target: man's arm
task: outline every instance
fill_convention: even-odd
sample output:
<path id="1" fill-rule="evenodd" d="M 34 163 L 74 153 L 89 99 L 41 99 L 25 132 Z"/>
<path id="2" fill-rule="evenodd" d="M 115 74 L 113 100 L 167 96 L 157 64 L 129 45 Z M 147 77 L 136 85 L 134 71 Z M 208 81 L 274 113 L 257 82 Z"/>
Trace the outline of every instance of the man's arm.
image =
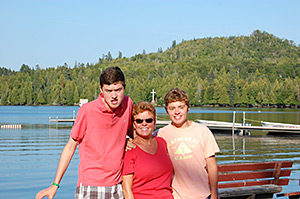
<path id="1" fill-rule="evenodd" d="M 123 190 L 124 196 L 125 199 L 134 199 L 134 196 L 132 192 L 133 175 L 134 174 L 128 174 L 130 175 L 124 175 L 123 178 L 122 186 Z"/>
<path id="2" fill-rule="evenodd" d="M 59 184 L 64 174 L 67 169 L 75 151 L 78 143 L 70 137 L 61 154 L 55 178 L 53 182 L 57 184 Z M 43 190 L 36 194 L 36 199 L 40 199 L 46 196 L 50 199 L 52 199 L 55 195 L 58 188 L 57 186 L 53 185 L 52 185 L 47 188 Z"/>
<path id="3" fill-rule="evenodd" d="M 211 199 L 217 199 L 218 197 L 217 193 L 218 183 L 218 174 L 217 163 L 215 157 L 216 156 L 211 156 L 207 158 L 206 157 L 206 161 L 208 176 L 210 185 L 211 195 Z"/>
<path id="4" fill-rule="evenodd" d="M 135 133 L 133 129 L 133 126 L 132 126 L 128 129 L 127 134 L 128 136 L 133 139 L 135 137 Z"/>
<path id="5" fill-rule="evenodd" d="M 133 126 L 132 126 L 128 129 L 127 134 L 127 136 L 125 146 L 125 151 L 126 151 L 130 150 L 129 151 L 136 147 L 136 146 L 133 142 L 134 136 L 135 138 L 135 133 L 133 129 Z"/>

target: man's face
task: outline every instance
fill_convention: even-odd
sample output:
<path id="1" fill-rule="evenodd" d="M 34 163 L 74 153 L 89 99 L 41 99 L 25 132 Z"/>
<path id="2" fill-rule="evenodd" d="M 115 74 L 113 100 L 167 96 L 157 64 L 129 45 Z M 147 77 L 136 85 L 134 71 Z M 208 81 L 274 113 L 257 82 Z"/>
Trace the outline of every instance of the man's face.
<path id="1" fill-rule="evenodd" d="M 173 102 L 169 103 L 166 110 L 167 110 L 167 114 L 168 114 L 171 120 L 173 125 L 179 128 L 183 126 L 187 120 L 187 117 L 189 109 L 185 102 L 183 101 L 175 101 L 177 102 Z"/>
<path id="2" fill-rule="evenodd" d="M 113 111 L 120 106 L 121 103 L 124 97 L 124 93 L 125 89 L 121 81 L 108 85 L 106 84 L 105 83 L 101 89 L 101 93 L 102 92 L 105 104 Z"/>

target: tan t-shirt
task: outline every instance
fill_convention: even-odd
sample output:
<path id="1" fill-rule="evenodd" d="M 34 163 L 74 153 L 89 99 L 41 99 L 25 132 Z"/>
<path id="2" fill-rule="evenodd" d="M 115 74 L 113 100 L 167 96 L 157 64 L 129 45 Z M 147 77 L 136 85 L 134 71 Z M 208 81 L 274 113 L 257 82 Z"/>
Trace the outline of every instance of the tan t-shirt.
<path id="1" fill-rule="evenodd" d="M 192 199 L 207 198 L 210 194 L 210 190 L 205 158 L 209 157 L 220 151 L 213 135 L 209 129 L 204 125 L 193 122 L 188 128 L 178 128 L 170 124 L 158 130 L 158 136 L 164 138 L 168 146 L 168 151 L 174 167 L 174 178 L 172 182 L 174 199 Z"/>

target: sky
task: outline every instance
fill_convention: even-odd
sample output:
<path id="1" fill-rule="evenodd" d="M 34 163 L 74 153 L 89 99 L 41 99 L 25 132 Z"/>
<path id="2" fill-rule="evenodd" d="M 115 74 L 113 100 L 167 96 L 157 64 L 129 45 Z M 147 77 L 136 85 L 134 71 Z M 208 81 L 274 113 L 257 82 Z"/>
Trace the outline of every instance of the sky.
<path id="1" fill-rule="evenodd" d="M 300 0 L 175 0 L 0 0 L 0 66 L 18 71 L 23 63 L 34 69 L 38 64 L 40 68 L 56 67 L 66 64 L 71 68 L 77 63 L 95 63 L 110 51 L 113 58 L 119 56 L 119 51 L 127 58 L 143 52 L 157 52 L 158 48 L 167 49 L 175 39 L 178 44 L 183 40 L 190 40 L 196 38 L 239 36 L 243 35 L 248 36 L 255 30 L 265 31 L 282 39 L 293 40 L 298 46 L 300 42 Z"/>

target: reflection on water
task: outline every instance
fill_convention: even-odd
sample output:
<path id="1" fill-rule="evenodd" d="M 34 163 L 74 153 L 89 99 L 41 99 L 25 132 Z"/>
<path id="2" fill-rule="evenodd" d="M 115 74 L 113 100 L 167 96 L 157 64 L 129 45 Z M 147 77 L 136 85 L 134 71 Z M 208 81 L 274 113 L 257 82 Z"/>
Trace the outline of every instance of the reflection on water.
<path id="1" fill-rule="evenodd" d="M 1 198 L 33 198 L 36 192 L 48 186 L 54 178 L 60 154 L 69 137 L 70 128 L 48 128 L 48 118 L 60 115 L 60 117 L 72 117 L 73 107 L 0 107 L 0 124 L 6 124 L 14 122 L 23 124 L 25 128 L 19 129 L 0 129 L 0 174 Z M 219 164 L 235 163 L 242 162 L 259 162 L 279 160 L 292 160 L 294 163 L 289 186 L 284 187 L 284 191 L 291 191 L 299 190 L 300 166 L 300 137 L 296 137 L 252 136 L 248 137 L 236 136 L 234 138 L 235 147 L 233 147 L 231 135 L 216 134 L 215 136 L 221 151 L 216 157 Z M 246 117 L 255 120 L 259 120 L 283 122 L 299 124 L 299 111 L 292 110 L 288 111 L 274 111 L 268 110 L 268 113 L 259 113 L 251 109 L 246 111 Z M 61 183 L 61 187 L 57 193 L 56 198 L 64 199 L 73 198 L 77 181 L 77 171 L 79 160 L 77 150 L 73 159 Z M 209 113 L 207 109 L 191 109 L 190 119 L 205 119 L 225 121 L 232 121 L 232 112 L 228 109 L 222 109 Z M 159 118 L 167 119 L 163 108 L 159 108 L 158 113 Z M 236 115 L 238 123 L 242 118 L 242 112 L 238 112 Z"/>
<path id="2" fill-rule="evenodd" d="M 37 191 L 49 185 L 54 178 L 60 154 L 69 137 L 69 133 L 70 129 L 66 130 L 60 130 L 44 128 L 32 129 L 28 128 L 23 130 L 15 129 L 0 129 L 0 174 L 1 198 L 32 198 Z M 56 198 L 73 198 L 74 189 L 76 185 L 77 173 L 77 167 L 79 161 L 77 151 L 62 182 L 62 187 L 57 194 Z"/>

